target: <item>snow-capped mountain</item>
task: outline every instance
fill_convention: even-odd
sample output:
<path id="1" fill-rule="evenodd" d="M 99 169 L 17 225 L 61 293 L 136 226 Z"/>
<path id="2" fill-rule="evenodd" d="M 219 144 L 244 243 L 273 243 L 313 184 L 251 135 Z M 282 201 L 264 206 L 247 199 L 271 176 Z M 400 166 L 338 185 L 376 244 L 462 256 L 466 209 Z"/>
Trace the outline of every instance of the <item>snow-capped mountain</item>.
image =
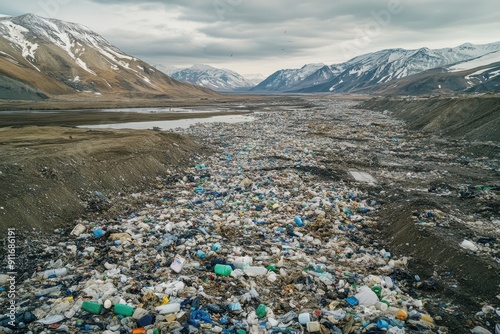
<path id="1" fill-rule="evenodd" d="M 321 63 L 319 64 L 308 64 L 299 69 L 286 69 L 277 71 L 257 85 L 251 90 L 255 91 L 288 91 L 297 90 L 324 83 L 332 79 L 335 75 L 339 73 L 339 69 L 335 67 L 326 65 Z"/>
<path id="2" fill-rule="evenodd" d="M 423 48 L 415 50 L 395 49 L 389 49 L 358 56 L 344 63 L 319 68 L 319 65 L 307 65 L 298 70 L 283 70 L 277 71 L 256 87 L 255 90 L 263 90 L 287 92 L 358 92 L 378 84 L 385 83 L 429 70 L 435 68 L 439 68 L 466 61 L 495 52 L 500 51 L 500 42 L 482 45 L 475 45 L 468 43 L 453 48 L 433 49 Z"/>
<path id="3" fill-rule="evenodd" d="M 500 92 L 500 51 L 495 51 L 479 57 L 442 67 L 436 68 L 398 79 L 382 84 L 372 86 L 366 91 L 380 94 L 387 95 L 407 95 L 438 94 L 460 92 Z"/>
<path id="4" fill-rule="evenodd" d="M 202 96 L 216 94 L 214 92 L 178 82 L 139 59 L 126 54 L 112 45 L 102 37 L 85 26 L 53 19 L 48 19 L 29 14 L 16 17 L 0 17 L 0 75 L 27 84 L 48 95 L 92 93 L 96 95 L 117 94 L 132 96 L 147 96 L 151 95 L 172 96 Z"/>
<path id="5" fill-rule="evenodd" d="M 220 69 L 208 65 L 196 64 L 192 66 L 193 67 L 178 70 L 171 73 L 171 77 L 177 80 L 212 89 L 218 91 L 224 91 L 247 90 L 255 85 L 236 72 L 226 69 Z"/>

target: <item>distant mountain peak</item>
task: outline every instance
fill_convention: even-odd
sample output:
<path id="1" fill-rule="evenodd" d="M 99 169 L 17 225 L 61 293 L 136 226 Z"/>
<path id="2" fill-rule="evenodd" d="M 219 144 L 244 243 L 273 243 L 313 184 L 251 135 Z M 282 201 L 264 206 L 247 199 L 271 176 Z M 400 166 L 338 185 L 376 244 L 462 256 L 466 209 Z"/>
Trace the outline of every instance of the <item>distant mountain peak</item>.
<path id="1" fill-rule="evenodd" d="M 216 68 L 212 66 L 201 64 L 196 64 L 188 68 L 182 69 L 170 73 L 171 77 L 177 80 L 212 89 L 219 91 L 231 91 L 248 89 L 256 85 L 253 82 L 248 80 L 239 74 L 233 71 L 225 69 Z"/>

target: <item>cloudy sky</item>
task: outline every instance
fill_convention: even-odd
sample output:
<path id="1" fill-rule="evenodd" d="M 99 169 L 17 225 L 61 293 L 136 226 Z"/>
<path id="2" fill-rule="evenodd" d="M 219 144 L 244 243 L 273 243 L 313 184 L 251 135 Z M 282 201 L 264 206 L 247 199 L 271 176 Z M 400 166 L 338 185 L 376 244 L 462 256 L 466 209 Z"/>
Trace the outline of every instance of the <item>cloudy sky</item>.
<path id="1" fill-rule="evenodd" d="M 267 75 L 281 68 L 298 68 L 307 63 L 319 63 L 332 64 L 345 61 L 357 55 L 382 49 L 399 47 L 413 49 L 425 46 L 430 48 L 451 47 L 467 42 L 478 44 L 500 41 L 500 14 L 498 0 L 310 0 L 153 0 L 149 1 L 115 0 L 22 0 L 0 5 L 0 12 L 12 16 L 28 13 L 84 24 L 127 53 L 140 58 L 153 65 L 185 67 L 197 63 L 232 69 L 242 74 L 259 73 Z"/>

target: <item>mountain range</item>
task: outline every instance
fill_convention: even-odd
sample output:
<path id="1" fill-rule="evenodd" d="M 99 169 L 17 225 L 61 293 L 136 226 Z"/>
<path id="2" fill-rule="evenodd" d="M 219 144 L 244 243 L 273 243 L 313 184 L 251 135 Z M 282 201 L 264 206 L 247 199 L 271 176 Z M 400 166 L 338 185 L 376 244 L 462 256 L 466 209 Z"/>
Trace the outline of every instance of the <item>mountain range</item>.
<path id="1" fill-rule="evenodd" d="M 303 93 L 312 92 L 359 93 L 387 91 L 387 84 L 391 83 L 395 84 L 404 78 L 410 78 L 417 79 L 416 86 L 422 77 L 413 76 L 426 72 L 427 78 L 437 74 L 460 72 L 464 65 L 466 70 L 460 84 L 453 90 L 474 90 L 474 86 L 481 84 L 481 90 L 493 85 L 486 83 L 498 75 L 494 66 L 490 68 L 491 72 L 484 72 L 489 77 L 481 77 L 480 67 L 500 61 L 500 42 L 482 45 L 475 45 L 468 43 L 453 48 L 433 49 L 423 48 L 415 50 L 395 49 L 388 49 L 362 55 L 354 58 L 344 63 L 330 65 L 320 64 L 308 64 L 299 69 L 286 69 L 275 72 L 251 90 L 255 92 L 263 91 L 268 92 L 299 92 Z M 397 89 L 393 89 L 391 93 L 400 93 Z M 439 90 L 439 83 L 432 86 Z M 412 89 L 407 89 L 406 93 L 412 93 Z"/>
<path id="2" fill-rule="evenodd" d="M 125 97 L 165 97 L 169 98 L 210 96 L 218 94 L 213 91 L 174 80 L 152 66 L 137 58 L 126 54 L 108 42 L 101 36 L 82 25 L 28 14 L 16 17 L 0 17 L 0 99 L 43 99 L 51 96 L 70 95 L 98 97 L 102 96 Z"/>
<path id="3" fill-rule="evenodd" d="M 220 69 L 208 65 L 196 64 L 191 67 L 183 69 L 172 70 L 172 68 L 166 73 L 176 80 L 189 83 L 222 92 L 249 90 L 251 88 L 255 86 L 255 83 L 245 78 L 241 75 L 233 71 L 226 69 Z"/>
<path id="4" fill-rule="evenodd" d="M 172 98 L 208 97 L 219 95 L 215 92 L 246 91 L 257 93 L 303 93 L 320 92 L 343 93 L 365 93 L 389 95 L 411 95 L 462 92 L 500 92 L 500 42 L 478 45 L 467 43 L 456 47 L 437 49 L 422 48 L 414 50 L 399 49 L 387 49 L 358 56 L 343 63 L 328 65 L 321 63 L 305 65 L 299 69 L 284 69 L 277 71 L 258 83 L 230 70 L 216 68 L 206 65 L 195 65 L 189 68 L 180 69 L 159 65 L 152 66 L 141 60 L 125 53 L 85 26 L 73 23 L 26 14 L 18 17 L 0 17 L 0 99 L 43 99 L 60 96 L 75 98 L 97 98 L 103 96 L 117 98 L 147 98 L 151 97 Z"/>

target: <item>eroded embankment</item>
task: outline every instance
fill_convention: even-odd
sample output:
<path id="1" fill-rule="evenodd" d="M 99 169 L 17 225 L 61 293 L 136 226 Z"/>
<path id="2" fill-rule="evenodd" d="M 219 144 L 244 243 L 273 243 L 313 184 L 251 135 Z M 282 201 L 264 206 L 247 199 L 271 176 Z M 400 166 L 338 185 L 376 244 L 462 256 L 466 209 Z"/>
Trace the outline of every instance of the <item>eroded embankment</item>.
<path id="1" fill-rule="evenodd" d="M 71 222 L 75 218 L 87 212 L 98 212 L 105 208 L 109 211 L 110 206 L 119 206 L 119 203 L 109 203 L 107 194 L 111 192 L 136 191 L 154 182 L 154 177 L 165 173 L 170 168 L 174 169 L 185 164 L 191 155 L 201 150 L 202 146 L 190 138 L 176 134 L 145 130 L 95 130 L 53 127 L 0 128 L 0 188 L 1 218 L 0 231 L 10 227 L 49 230 Z"/>
<path id="2" fill-rule="evenodd" d="M 389 111 L 392 115 L 405 121 L 410 129 L 442 135 L 457 138 L 461 138 L 473 141 L 489 141 L 500 142 L 500 136 L 500 97 L 496 96 L 482 96 L 478 97 L 429 98 L 411 99 L 402 98 L 398 99 L 372 99 L 361 104 L 361 108 L 379 111 Z M 496 154 L 500 154 L 497 150 Z"/>

